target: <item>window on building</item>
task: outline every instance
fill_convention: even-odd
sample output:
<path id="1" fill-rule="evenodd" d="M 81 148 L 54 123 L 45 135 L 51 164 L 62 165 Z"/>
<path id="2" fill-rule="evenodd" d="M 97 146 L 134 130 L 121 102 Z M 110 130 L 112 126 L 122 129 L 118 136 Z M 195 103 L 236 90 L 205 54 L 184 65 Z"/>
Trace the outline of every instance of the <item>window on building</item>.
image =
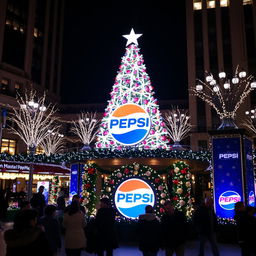
<path id="1" fill-rule="evenodd" d="M 7 153 L 11 155 L 17 154 L 16 153 L 16 148 L 17 144 L 16 140 L 8 139 L 3 138 L 1 142 L 1 153 Z"/>
<path id="2" fill-rule="evenodd" d="M 6 92 L 7 91 L 10 84 L 10 80 L 5 78 L 2 78 L 1 83 L 0 91 L 2 92 Z"/>
<path id="3" fill-rule="evenodd" d="M 202 1 L 200 0 L 194 0 L 193 5 L 193 9 L 196 10 L 201 10 L 202 8 Z"/>
<path id="4" fill-rule="evenodd" d="M 215 0 L 209 0 L 211 1 L 207 1 L 207 7 L 208 9 L 215 8 Z"/>
<path id="5" fill-rule="evenodd" d="M 44 154 L 45 152 L 42 147 L 38 146 L 36 149 L 36 154 Z"/>
<path id="6" fill-rule="evenodd" d="M 228 7 L 229 5 L 229 0 L 220 0 L 220 6 L 223 7 Z"/>
<path id="7" fill-rule="evenodd" d="M 243 5 L 253 4 L 253 0 L 243 0 Z"/>
<path id="8" fill-rule="evenodd" d="M 207 140 L 198 140 L 198 149 L 201 150 L 207 150 L 208 146 L 207 145 Z"/>

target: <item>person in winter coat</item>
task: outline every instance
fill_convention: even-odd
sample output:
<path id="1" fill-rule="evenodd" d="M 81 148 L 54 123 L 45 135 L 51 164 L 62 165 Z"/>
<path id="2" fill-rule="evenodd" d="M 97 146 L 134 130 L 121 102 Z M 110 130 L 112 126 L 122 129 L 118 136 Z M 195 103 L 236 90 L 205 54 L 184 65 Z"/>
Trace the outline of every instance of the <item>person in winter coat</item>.
<path id="1" fill-rule="evenodd" d="M 43 216 L 44 212 L 44 207 L 45 209 L 46 203 L 45 198 L 43 194 L 45 188 L 43 187 L 45 186 L 40 186 L 38 190 L 38 193 L 34 194 L 30 201 L 32 208 L 38 211 L 38 213 L 39 217 Z"/>
<path id="2" fill-rule="evenodd" d="M 6 256 L 15 256 L 19 255 L 34 256 L 34 255 L 39 256 L 43 256 L 47 255 L 52 256 L 51 249 L 45 234 L 41 228 L 37 226 L 37 213 L 34 209 L 29 209 L 21 212 L 17 217 L 14 222 L 13 229 L 5 231 L 4 236 L 7 248 Z"/>
<path id="3" fill-rule="evenodd" d="M 164 205 L 165 211 L 165 212 L 161 219 L 161 225 L 163 245 L 165 249 L 166 253 L 166 256 L 172 256 L 175 251 L 176 256 L 184 256 L 184 246 L 186 241 L 187 233 L 187 223 L 185 215 L 181 211 L 175 210 L 171 202 L 172 201 L 166 201 Z"/>
<path id="4" fill-rule="evenodd" d="M 112 256 L 113 254 L 113 249 L 117 248 L 118 247 L 118 243 L 117 234 L 115 223 L 115 217 L 116 213 L 114 209 L 111 207 L 110 200 L 107 198 L 102 198 L 100 201 L 100 207 L 96 215 L 95 222 L 95 237 L 97 245 L 97 249 L 96 251 L 98 256 L 103 256 L 105 250 L 107 256 Z"/>
<path id="5" fill-rule="evenodd" d="M 39 221 L 39 222 L 44 228 L 46 236 L 51 247 L 52 252 L 56 255 L 57 251 L 61 248 L 61 240 L 60 227 L 58 222 L 56 218 L 55 219 L 56 211 L 56 207 L 53 205 L 47 205 L 45 209 L 45 214 Z"/>
<path id="6" fill-rule="evenodd" d="M 80 256 L 81 254 L 82 249 L 86 247 L 86 240 L 85 233 L 84 229 L 86 225 L 86 220 L 84 214 L 79 208 L 78 202 L 75 199 L 71 204 L 67 211 L 64 215 L 63 222 L 63 226 L 65 230 L 65 237 L 64 239 L 66 255 L 69 256 Z"/>
<path id="7" fill-rule="evenodd" d="M 160 242 L 161 228 L 160 224 L 155 215 L 153 207 L 151 205 L 147 205 L 145 208 L 146 213 L 139 216 L 138 227 L 139 248 L 142 252 L 144 256 L 156 256 L 158 251 L 159 251 L 161 245 Z"/>
<path id="8" fill-rule="evenodd" d="M 207 197 L 202 205 L 197 208 L 194 213 L 193 219 L 194 225 L 199 237 L 200 246 L 199 249 L 199 256 L 204 256 L 204 248 L 207 241 L 210 243 L 213 255 L 215 256 L 219 256 L 219 250 L 217 244 L 216 234 L 217 230 L 217 217 L 214 211 L 213 206 L 213 199 Z"/>

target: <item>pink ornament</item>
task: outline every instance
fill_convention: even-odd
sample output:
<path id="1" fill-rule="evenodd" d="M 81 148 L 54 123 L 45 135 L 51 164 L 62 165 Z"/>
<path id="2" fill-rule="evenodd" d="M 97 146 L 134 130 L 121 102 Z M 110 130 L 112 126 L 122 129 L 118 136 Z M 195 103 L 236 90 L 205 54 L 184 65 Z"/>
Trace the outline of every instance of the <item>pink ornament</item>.
<path id="1" fill-rule="evenodd" d="M 141 61 L 138 61 L 137 64 L 139 66 L 142 64 Z"/>
<path id="2" fill-rule="evenodd" d="M 104 131 L 103 134 L 105 137 L 108 133 L 108 131 Z"/>
<path id="3" fill-rule="evenodd" d="M 151 148 L 148 146 L 143 147 L 146 149 L 147 149 Z"/>
<path id="4" fill-rule="evenodd" d="M 154 130 L 150 130 L 150 134 L 152 135 L 156 133 L 155 132 Z"/>
<path id="5" fill-rule="evenodd" d="M 149 87 L 147 85 L 145 88 L 146 92 L 149 92 Z"/>
<path id="6" fill-rule="evenodd" d="M 107 116 L 107 113 L 104 113 L 104 116 Z"/>
<path id="7" fill-rule="evenodd" d="M 157 109 L 155 107 L 152 111 L 153 114 L 156 114 L 157 113 Z"/>
<path id="8" fill-rule="evenodd" d="M 99 143 L 96 145 L 100 148 L 103 146 L 101 145 L 103 144 Z"/>
<path id="9" fill-rule="evenodd" d="M 127 102 L 127 100 L 125 99 L 121 101 L 123 102 L 121 103 L 126 104 Z"/>
<path id="10" fill-rule="evenodd" d="M 120 146 L 117 147 L 118 150 L 122 150 L 122 147 Z"/>
<path id="11" fill-rule="evenodd" d="M 112 145 L 114 144 L 114 141 L 111 140 L 109 143 Z"/>
<path id="12" fill-rule="evenodd" d="M 138 102 L 139 98 L 137 97 L 135 97 L 133 101 L 136 102 Z"/>
<path id="13" fill-rule="evenodd" d="M 114 90 L 116 92 L 118 92 L 119 88 L 117 87 L 115 87 Z"/>
<path id="14" fill-rule="evenodd" d="M 147 105 L 149 101 L 147 100 L 143 100 L 143 102 L 146 106 Z"/>
<path id="15" fill-rule="evenodd" d="M 160 125 L 163 127 L 165 126 L 165 123 L 163 122 L 162 121 Z"/>
<path id="16" fill-rule="evenodd" d="M 142 143 L 145 145 L 147 142 L 144 140 Z"/>
<path id="17" fill-rule="evenodd" d="M 127 74 L 131 73 L 131 70 L 127 70 L 126 73 L 129 73 Z"/>
<path id="18" fill-rule="evenodd" d="M 162 141 L 165 141 L 166 140 L 166 136 L 161 136 Z"/>

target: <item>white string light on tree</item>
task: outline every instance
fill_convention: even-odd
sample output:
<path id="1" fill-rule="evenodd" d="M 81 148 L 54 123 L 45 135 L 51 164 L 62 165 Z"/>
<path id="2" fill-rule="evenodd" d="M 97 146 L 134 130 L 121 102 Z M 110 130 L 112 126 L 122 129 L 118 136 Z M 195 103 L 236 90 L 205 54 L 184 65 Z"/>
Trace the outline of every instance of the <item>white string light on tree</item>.
<path id="1" fill-rule="evenodd" d="M 43 149 L 45 154 L 48 156 L 52 155 L 50 154 L 55 154 L 60 152 L 63 149 L 64 145 L 64 135 L 59 132 L 59 129 L 53 129 L 57 131 L 53 131 L 52 129 L 50 130 L 48 130 L 48 136 L 42 141 L 40 145 Z"/>
<path id="2" fill-rule="evenodd" d="M 77 135 L 84 145 L 82 149 L 85 150 L 86 150 L 90 149 L 90 145 L 93 140 L 94 140 L 99 128 L 98 126 L 100 121 L 97 117 L 96 113 L 86 112 L 87 113 L 82 112 L 79 116 L 78 121 L 72 121 L 73 126 L 70 131 Z"/>
<path id="3" fill-rule="evenodd" d="M 175 107 L 170 110 L 169 110 L 164 114 L 165 122 L 168 133 L 170 137 L 173 141 L 174 142 L 173 147 L 175 149 L 182 149 L 182 146 L 180 145 L 180 141 L 184 139 L 188 134 L 191 129 L 191 125 L 189 121 L 190 117 L 187 115 L 187 111 L 180 110 L 178 107 Z"/>
<path id="4" fill-rule="evenodd" d="M 251 109 L 250 111 L 246 111 L 245 113 L 247 117 L 246 118 L 244 122 L 243 121 L 243 126 L 252 132 L 253 132 L 254 135 L 256 135 L 256 109 Z"/>
<path id="5" fill-rule="evenodd" d="M 200 98 L 214 108 L 219 116 L 222 122 L 218 129 L 233 129 L 237 127 L 234 121 L 237 111 L 241 105 L 245 100 L 251 91 L 256 88 L 256 82 L 251 74 L 249 77 L 245 71 L 239 71 L 239 67 L 237 67 L 235 73 L 234 77 L 232 79 L 228 79 L 225 72 L 220 72 L 218 75 L 218 80 L 214 78 L 213 74 L 207 73 L 205 78 L 205 82 L 198 79 L 198 83 L 192 90 L 194 95 Z"/>

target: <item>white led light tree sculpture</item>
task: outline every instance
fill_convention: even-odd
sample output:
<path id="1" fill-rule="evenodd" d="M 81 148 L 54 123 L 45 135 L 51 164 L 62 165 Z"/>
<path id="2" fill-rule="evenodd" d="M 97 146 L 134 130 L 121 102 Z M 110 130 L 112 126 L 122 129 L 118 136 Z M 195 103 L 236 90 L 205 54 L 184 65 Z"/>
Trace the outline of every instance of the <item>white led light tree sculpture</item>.
<path id="1" fill-rule="evenodd" d="M 100 120 L 97 118 L 97 114 L 94 112 L 95 113 L 89 112 L 85 112 L 87 113 L 82 112 L 79 116 L 77 121 L 72 121 L 73 127 L 71 128 L 71 132 L 72 132 L 79 137 L 80 141 L 82 142 L 84 146 L 83 146 L 82 150 L 87 150 L 91 149 L 90 145 L 95 138 L 98 131 L 99 125 Z"/>
<path id="2" fill-rule="evenodd" d="M 48 131 L 53 125 L 57 118 L 54 114 L 56 113 L 56 107 L 50 104 L 46 108 L 45 103 L 46 94 L 45 94 L 36 101 L 36 92 L 32 90 L 30 92 L 26 92 L 24 96 L 20 96 L 17 98 L 18 108 L 13 107 L 12 112 L 10 116 L 10 120 L 14 122 L 15 126 L 9 128 L 11 132 L 19 136 L 23 140 L 27 147 L 29 154 L 35 154 L 36 149 L 40 144 L 48 135 Z M 30 166 L 29 178 L 28 197 L 30 198 L 32 195 L 33 169 L 33 166 Z M 53 132 L 54 132 L 56 128 L 52 128 Z"/>
<path id="3" fill-rule="evenodd" d="M 48 130 L 48 137 L 47 135 L 43 141 L 42 141 L 40 145 L 44 151 L 47 156 L 50 156 L 51 154 L 55 154 L 60 152 L 64 147 L 64 143 L 65 139 L 64 140 L 64 135 L 59 132 L 59 127 L 56 129 L 54 129 Z"/>
<path id="4" fill-rule="evenodd" d="M 129 35 L 123 35 L 127 39 L 126 52 L 122 58 L 112 90 L 110 94 L 111 96 L 104 114 L 97 137 L 96 148 L 110 148 L 120 150 L 131 147 L 135 147 L 141 149 L 155 149 L 160 148 L 164 149 L 168 148 L 168 143 L 169 141 L 167 131 L 162 117 L 160 112 L 157 100 L 154 96 L 155 93 L 145 66 L 143 56 L 140 52 L 137 39 L 143 34 L 135 34 L 134 30 L 132 29 Z M 146 114 L 150 116 L 150 129 L 147 135 L 139 142 L 128 145 L 117 140 L 110 131 L 109 121 L 113 112 L 124 105 L 135 105 L 144 110 Z M 127 132 L 127 138 L 132 136 L 128 133 L 136 131 L 131 129 L 132 131 Z M 125 118 L 130 118 L 128 113 Z M 131 128 L 127 127 L 127 131 Z"/>
<path id="5" fill-rule="evenodd" d="M 254 134 L 255 137 L 256 133 L 256 109 L 251 109 L 250 111 L 246 111 L 245 113 L 247 117 L 243 123 L 243 126 L 249 130 Z"/>
<path id="6" fill-rule="evenodd" d="M 227 79 L 225 71 L 218 74 L 218 80 L 216 80 L 212 74 L 206 74 L 205 81 L 198 79 L 198 83 L 192 90 L 193 94 L 200 98 L 208 104 L 215 109 L 220 118 L 222 122 L 218 129 L 218 130 L 227 129 L 233 129 L 237 128 L 237 127 L 234 121 L 236 116 L 237 111 L 252 90 L 256 89 L 256 82 L 251 74 L 249 77 L 245 71 L 239 71 L 239 67 L 237 67 L 234 76 L 231 80 Z"/>
<path id="7" fill-rule="evenodd" d="M 190 116 L 187 115 L 187 111 L 180 110 L 178 107 L 175 107 L 165 112 L 164 117 L 167 130 L 170 137 L 173 141 L 174 142 L 173 147 L 175 149 L 183 149 L 181 145 L 180 146 L 180 141 L 187 137 L 188 134 L 192 127 L 189 121 L 190 117 Z"/>

